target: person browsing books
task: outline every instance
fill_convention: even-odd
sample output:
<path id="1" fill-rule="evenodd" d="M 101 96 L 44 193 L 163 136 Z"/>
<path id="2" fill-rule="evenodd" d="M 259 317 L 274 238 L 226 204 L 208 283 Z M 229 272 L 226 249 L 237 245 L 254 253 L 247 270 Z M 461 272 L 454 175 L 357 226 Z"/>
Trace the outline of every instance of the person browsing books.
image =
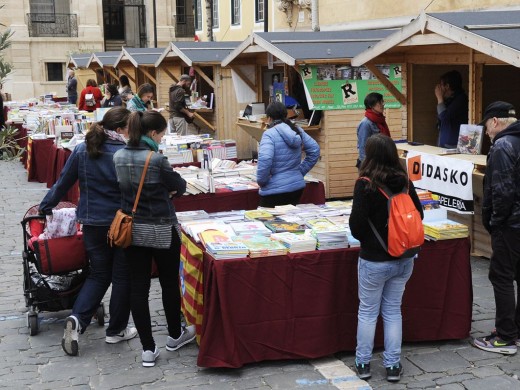
<path id="1" fill-rule="evenodd" d="M 515 292 L 515 280 L 518 289 L 520 281 L 520 123 L 516 118 L 515 108 L 509 103 L 497 100 L 486 107 L 481 124 L 493 143 L 488 153 L 484 181 L 484 187 L 482 213 L 482 223 L 491 236 L 492 252 L 489 269 L 489 279 L 493 287 L 496 307 L 495 320 L 495 328 L 488 336 L 474 338 L 474 345 L 486 351 L 504 354 L 513 354 L 517 352 L 517 345 L 520 334 L 520 303 Z"/>
<path id="2" fill-rule="evenodd" d="M 129 111 L 121 107 L 115 107 L 106 112 L 102 120 L 93 125 L 85 137 L 85 142 L 75 147 L 58 180 L 43 199 L 39 207 L 40 214 L 52 214 L 52 210 L 66 194 L 76 181 L 79 181 L 80 195 L 76 215 L 78 222 L 83 225 L 83 238 L 90 265 L 87 278 L 80 291 L 72 309 L 72 313 L 65 321 L 65 327 L 62 343 L 63 350 L 69 355 L 78 355 L 79 347 L 79 335 L 84 333 L 91 321 L 92 317 L 112 282 L 109 325 L 106 331 L 106 343 L 116 343 L 133 338 L 138 334 L 134 327 L 127 327 L 130 311 L 130 280 L 128 264 L 121 249 L 110 247 L 107 242 L 107 234 L 111 223 L 120 205 L 121 196 L 112 159 L 115 152 L 125 147 L 125 141 Z"/>
<path id="3" fill-rule="evenodd" d="M 129 125 L 129 138 L 127 146 L 114 155 L 114 161 L 121 192 L 121 208 L 126 214 L 131 214 L 146 160 L 152 151 L 144 182 L 133 221 L 132 236 L 132 244 L 124 250 L 130 267 L 131 293 L 131 311 L 142 343 L 142 366 L 153 367 L 159 354 L 159 350 L 153 339 L 149 306 L 149 293 L 151 282 L 152 257 L 157 265 L 162 293 L 162 299 L 168 334 L 166 342 L 166 349 L 173 352 L 196 338 L 194 326 L 182 327 L 180 318 L 181 300 L 179 285 L 179 274 L 181 239 L 178 222 L 170 195 L 182 196 L 186 189 L 186 182 L 178 173 L 173 170 L 167 158 L 158 152 L 159 144 L 166 131 L 167 125 L 166 119 L 156 111 L 137 112 L 130 114 Z"/>
<path id="4" fill-rule="evenodd" d="M 127 103 L 126 108 L 132 112 L 139 111 L 143 112 L 148 110 L 148 106 L 154 95 L 154 90 L 152 84 L 146 83 L 141 85 L 138 89 L 137 94 L 132 97 Z"/>
<path id="5" fill-rule="evenodd" d="M 356 167 L 359 169 L 365 157 L 365 145 L 369 137 L 375 134 L 381 133 L 390 137 L 390 133 L 384 114 L 385 104 L 383 97 L 380 93 L 373 92 L 368 94 L 364 99 L 365 111 L 364 117 L 359 124 L 357 128 L 357 146 L 359 155 L 357 160 Z"/>
<path id="6" fill-rule="evenodd" d="M 395 144 L 391 138 L 382 134 L 376 134 L 367 139 L 365 150 L 367 154 L 360 168 L 360 176 L 370 180 L 356 180 L 351 216 L 349 222 L 352 235 L 360 241 L 360 252 L 358 262 L 358 290 L 359 300 L 357 338 L 355 366 L 360 379 L 369 379 L 371 375 L 370 364 L 372 357 L 376 325 L 379 314 L 382 315 L 384 327 L 384 350 L 381 361 L 386 369 L 387 380 L 391 382 L 399 381 L 403 370 L 400 360 L 402 337 L 401 303 L 406 284 L 412 274 L 415 256 L 402 258 L 393 257 L 385 249 L 379 241 L 370 224 L 371 222 L 379 235 L 387 240 L 388 234 L 388 200 L 377 188 L 386 187 L 393 193 L 401 192 L 407 185 L 409 194 L 422 219 L 423 215 L 422 207 L 413 184 L 408 178 L 407 173 L 401 165 Z"/>
<path id="7" fill-rule="evenodd" d="M 260 199 L 259 205 L 263 207 L 274 207 L 278 205 L 298 204 L 306 184 L 304 177 L 314 166 L 320 157 L 320 148 L 317 142 L 287 118 L 287 110 L 284 104 L 280 102 L 274 102 L 268 105 L 266 112 L 268 123 L 268 129 L 263 133 L 259 147 L 257 171 L 257 182 L 260 187 L 259 191 Z M 305 153 L 305 157 L 302 161 L 302 148 Z"/>

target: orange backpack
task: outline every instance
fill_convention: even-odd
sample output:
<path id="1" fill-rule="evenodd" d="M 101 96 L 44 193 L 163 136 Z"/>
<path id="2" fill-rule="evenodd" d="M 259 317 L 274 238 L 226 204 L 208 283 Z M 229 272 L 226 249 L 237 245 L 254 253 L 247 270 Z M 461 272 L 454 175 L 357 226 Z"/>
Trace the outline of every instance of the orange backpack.
<path id="1" fill-rule="evenodd" d="M 378 187 L 378 189 L 388 200 L 388 220 L 387 224 L 388 228 L 388 244 L 387 246 L 370 219 L 368 221 L 372 229 L 378 240 L 388 254 L 394 257 L 405 258 L 413 257 L 420 251 L 420 247 L 424 242 L 424 231 L 421 216 L 409 194 L 409 189 L 407 184 L 400 192 L 394 194 L 386 187 Z M 365 177 L 361 177 L 362 180 L 371 181 Z"/>

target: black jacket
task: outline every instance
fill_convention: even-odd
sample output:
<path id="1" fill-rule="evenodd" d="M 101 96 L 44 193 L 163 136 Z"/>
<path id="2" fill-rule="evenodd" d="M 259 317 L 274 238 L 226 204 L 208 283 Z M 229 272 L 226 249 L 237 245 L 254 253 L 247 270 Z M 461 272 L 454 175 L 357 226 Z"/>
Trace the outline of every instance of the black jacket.
<path id="1" fill-rule="evenodd" d="M 369 224 L 368 219 L 372 221 L 380 235 L 387 244 L 388 230 L 388 199 L 377 190 L 374 191 L 367 187 L 368 183 L 364 180 L 357 180 L 355 185 L 352 211 L 349 222 L 351 230 L 353 236 L 360 241 L 361 246 L 360 257 L 366 260 L 373 261 L 385 261 L 399 259 L 389 255 L 381 245 L 372 230 Z M 401 176 L 396 176 L 385 185 L 394 193 L 400 192 L 406 184 L 406 179 Z M 409 193 L 416 207 L 423 218 L 423 213 L 421 204 L 415 190 L 413 183 L 409 180 Z"/>
<path id="2" fill-rule="evenodd" d="M 520 121 L 517 121 L 498 133 L 495 137 L 491 148 L 487 157 L 487 162 L 484 180 L 484 195 L 482 211 L 482 221 L 485 228 L 490 232 L 495 229 L 500 229 L 506 227 L 520 229 Z"/>

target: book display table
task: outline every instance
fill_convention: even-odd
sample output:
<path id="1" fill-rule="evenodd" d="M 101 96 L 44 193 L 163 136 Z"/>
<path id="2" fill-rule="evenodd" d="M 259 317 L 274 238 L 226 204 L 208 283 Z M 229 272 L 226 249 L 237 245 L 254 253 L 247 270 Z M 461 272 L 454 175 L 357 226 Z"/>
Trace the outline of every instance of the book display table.
<path id="1" fill-rule="evenodd" d="M 184 234 L 181 248 L 183 309 L 189 322 L 196 324 L 199 346 L 198 365 L 204 367 L 240 367 L 244 364 L 266 360 L 319 358 L 340 351 L 354 351 L 356 346 L 357 312 L 358 307 L 357 288 L 357 261 L 359 252 L 357 248 L 316 251 L 252 259 L 215 260 Z M 472 314 L 472 287 L 469 240 L 465 238 L 425 243 L 414 265 L 414 271 L 406 287 L 402 305 L 404 342 L 467 338 L 469 334 Z M 383 345 L 382 326 L 379 322 L 376 337 L 376 345 Z"/>
<path id="2" fill-rule="evenodd" d="M 203 210 L 209 213 L 214 212 L 236 210 L 248 210 L 257 209 L 259 202 L 259 196 L 257 188 L 248 190 L 234 191 L 224 191 L 212 193 L 182 196 L 183 197 L 173 199 L 176 211 L 182 211 Z M 325 191 L 323 182 L 316 183 L 307 183 L 299 203 L 304 203 L 325 204 Z"/>

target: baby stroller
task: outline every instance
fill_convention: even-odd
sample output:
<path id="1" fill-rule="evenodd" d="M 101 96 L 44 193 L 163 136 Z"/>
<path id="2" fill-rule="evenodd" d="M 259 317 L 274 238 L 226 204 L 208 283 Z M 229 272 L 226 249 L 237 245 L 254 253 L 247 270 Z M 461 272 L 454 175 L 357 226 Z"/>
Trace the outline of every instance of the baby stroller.
<path id="1" fill-rule="evenodd" d="M 27 323 L 31 337 L 39 333 L 38 312 L 43 311 L 54 312 L 71 309 L 80 290 L 87 277 L 88 265 L 88 259 L 84 248 L 82 232 L 78 230 L 75 235 L 48 239 L 40 238 L 46 227 L 46 216 L 38 214 L 38 205 L 29 208 L 22 221 L 24 249 L 22 255 L 23 261 L 24 294 L 27 309 Z M 104 326 L 105 309 L 102 302 L 95 313 L 99 325 Z M 75 208 L 75 204 L 68 202 L 60 202 L 55 209 Z"/>

